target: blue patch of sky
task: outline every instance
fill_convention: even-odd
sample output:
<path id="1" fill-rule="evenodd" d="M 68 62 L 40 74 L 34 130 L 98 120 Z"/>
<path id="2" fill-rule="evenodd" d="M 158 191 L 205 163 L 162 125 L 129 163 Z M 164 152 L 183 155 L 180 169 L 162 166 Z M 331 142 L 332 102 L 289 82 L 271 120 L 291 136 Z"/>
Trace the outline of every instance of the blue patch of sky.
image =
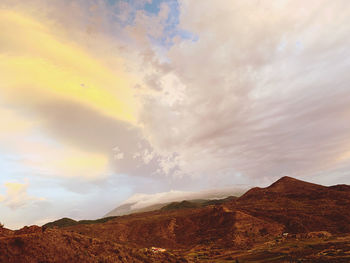
<path id="1" fill-rule="evenodd" d="M 179 25 L 180 10 L 178 0 L 160 0 L 144 1 L 122 0 L 107 0 L 107 4 L 110 5 L 116 15 L 114 19 L 123 27 L 130 25 L 133 25 L 137 10 L 138 11 L 143 11 L 149 16 L 157 16 L 161 9 L 161 4 L 167 4 L 170 10 L 168 17 L 165 22 L 164 27 L 163 33 L 158 39 L 148 34 L 151 43 L 159 47 L 166 48 L 170 48 L 174 43 L 174 38 L 178 37 L 182 39 L 193 41 L 197 41 L 198 37 L 191 32 L 180 28 Z M 123 12 L 129 12 L 122 9 L 123 3 L 128 4 L 131 8 L 130 12 L 128 13 L 127 17 L 123 16 Z"/>
<path id="2" fill-rule="evenodd" d="M 21 180 L 23 179 L 23 175 L 29 171 L 20 165 L 18 165 L 18 162 L 20 162 L 21 157 L 17 156 L 19 155 L 12 154 L 5 152 L 0 152 L 0 168 L 1 174 L 0 181 L 0 185 L 2 185 L 6 182 L 22 182 Z"/>
<path id="3" fill-rule="evenodd" d="M 11 170 L 11 166 L 7 160 L 6 159 L 6 155 L 1 153 L 0 154 L 0 168 L 2 175 L 1 173 L 0 182 L 0 186 L 1 186 L 12 177 L 9 176 L 9 170 Z"/>

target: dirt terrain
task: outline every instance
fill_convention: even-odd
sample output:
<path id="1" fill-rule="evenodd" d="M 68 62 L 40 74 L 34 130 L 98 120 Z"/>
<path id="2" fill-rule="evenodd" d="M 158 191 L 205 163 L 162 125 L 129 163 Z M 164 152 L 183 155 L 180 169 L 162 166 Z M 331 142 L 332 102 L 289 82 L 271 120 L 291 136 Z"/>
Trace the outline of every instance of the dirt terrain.
<path id="1" fill-rule="evenodd" d="M 0 262 L 17 263 L 31 262 L 35 263 L 64 262 L 72 262 L 103 263 L 122 262 L 126 263 L 133 262 L 137 263 L 142 262 L 179 262 L 182 257 L 176 257 L 167 252 L 159 253 L 154 253 L 150 251 L 132 248 L 112 242 L 78 234 L 78 233 L 68 231 L 61 229 L 44 229 L 37 227 L 31 227 L 18 231 L 14 231 L 6 237 L 0 237 Z"/>
<path id="2" fill-rule="evenodd" d="M 79 222 L 68 219 L 64 219 L 39 227 L 34 226 L 16 231 L 0 228 L 0 262 L 204 262 L 350 262 L 350 185 L 340 185 L 328 187 L 309 183 L 288 177 L 284 177 L 268 187 L 252 189 L 239 198 L 229 198 L 223 202 L 196 207 L 186 202 L 173 204 L 170 209 L 162 209 L 157 211 L 141 213 L 92 221 L 83 221 Z"/>

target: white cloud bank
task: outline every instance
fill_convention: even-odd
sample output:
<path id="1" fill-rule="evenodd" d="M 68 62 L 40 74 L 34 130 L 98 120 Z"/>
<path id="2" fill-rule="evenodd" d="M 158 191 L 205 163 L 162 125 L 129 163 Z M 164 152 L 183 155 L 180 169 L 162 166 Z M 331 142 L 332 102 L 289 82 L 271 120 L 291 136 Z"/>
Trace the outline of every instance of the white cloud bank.
<path id="1" fill-rule="evenodd" d="M 230 196 L 240 196 L 250 187 L 241 185 L 241 186 L 221 188 L 222 189 L 212 189 L 204 190 L 196 192 L 184 191 L 180 191 L 172 190 L 168 192 L 163 192 L 152 194 L 135 194 L 123 202 L 121 205 L 128 204 L 132 204 L 131 209 L 139 209 L 158 204 L 173 202 L 178 201 L 200 199 L 219 199 L 224 198 Z"/>

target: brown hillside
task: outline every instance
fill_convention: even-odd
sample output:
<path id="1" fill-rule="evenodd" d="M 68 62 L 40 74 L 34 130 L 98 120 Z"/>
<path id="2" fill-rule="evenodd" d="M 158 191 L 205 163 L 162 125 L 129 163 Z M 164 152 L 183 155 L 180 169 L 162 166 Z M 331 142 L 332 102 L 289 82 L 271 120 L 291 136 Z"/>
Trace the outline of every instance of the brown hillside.
<path id="1" fill-rule="evenodd" d="M 253 243 L 285 232 L 294 233 L 304 233 L 312 231 L 328 231 L 335 234 L 350 233 L 350 191 L 345 187 L 327 187 L 302 181 L 288 177 L 284 177 L 265 188 L 254 188 L 250 190 L 240 198 L 221 205 L 214 205 L 203 208 L 183 209 L 171 211 L 158 211 L 131 215 L 116 218 L 102 225 L 83 225 L 71 226 L 66 229 L 87 235 L 117 242 L 130 242 L 139 247 L 154 246 L 160 246 L 168 248 L 180 248 L 203 245 L 210 246 L 216 244 L 227 247 L 248 247 Z"/>
<path id="2" fill-rule="evenodd" d="M 207 208 L 195 209 L 187 209 L 168 212 L 160 211 L 134 215 L 124 216 L 108 222 L 102 225 L 85 225 L 73 226 L 66 228 L 72 231 L 76 231 L 85 235 L 102 238 L 106 240 L 111 240 L 122 243 L 131 242 L 136 246 L 142 247 L 159 246 L 167 248 L 184 248 L 199 245 L 217 245 L 229 247 L 235 246 L 246 247 L 250 245 L 255 241 L 281 234 L 283 230 L 283 226 L 270 220 L 263 220 L 237 210 L 230 210 L 223 206 L 212 206 Z"/>
<path id="3" fill-rule="evenodd" d="M 266 188 L 254 188 L 250 190 L 235 202 L 231 203 L 231 207 L 238 207 L 247 213 L 260 218 L 272 220 L 285 226 L 285 231 L 293 233 L 326 230 L 332 233 L 346 233 L 350 232 L 350 226 L 348 222 L 350 222 L 350 188 L 346 187 L 327 187 L 315 184 L 305 182 L 289 177 L 284 177 Z"/>
<path id="4" fill-rule="evenodd" d="M 59 229 L 48 229 L 44 231 L 40 228 L 36 227 L 31 229 L 26 228 L 9 236 L 0 238 L 0 262 L 13 263 L 61 263 L 68 262 L 105 263 L 122 262 L 127 263 L 132 262 L 136 263 L 147 262 L 176 262 L 175 256 L 165 253 L 155 254 L 144 250 L 134 249 L 111 242 L 106 240 L 102 240 Z M 179 257 L 177 260 L 182 260 Z"/>
<path id="5" fill-rule="evenodd" d="M 62 228 L 47 229 L 31 226 L 18 231 L 0 230 L 0 262 L 199 262 L 207 260 L 220 262 L 243 258 L 248 262 L 260 262 L 257 258 L 263 259 L 268 257 L 283 258 L 287 260 L 274 262 L 292 262 L 290 255 L 294 258 L 305 256 L 304 262 L 322 262 L 322 258 L 328 259 L 329 255 L 322 252 L 328 244 L 340 248 L 334 251 L 341 262 L 347 262 L 345 250 L 350 247 L 347 243 L 350 235 L 350 186 L 342 185 L 327 187 L 302 181 L 288 177 L 284 177 L 265 188 L 253 188 L 238 199 L 231 199 L 224 203 L 192 208 L 188 207 L 133 214 L 104 220 L 88 221 L 81 223 L 68 219 L 63 220 Z M 150 251 L 151 246 L 165 248 L 165 252 Z M 287 243 L 294 247 L 293 252 L 288 252 Z M 303 245 L 299 250 L 295 242 Z M 265 251 L 275 251 L 269 254 Z M 68 224 L 71 220 L 75 224 Z M 49 224 L 50 228 L 56 224 Z"/>

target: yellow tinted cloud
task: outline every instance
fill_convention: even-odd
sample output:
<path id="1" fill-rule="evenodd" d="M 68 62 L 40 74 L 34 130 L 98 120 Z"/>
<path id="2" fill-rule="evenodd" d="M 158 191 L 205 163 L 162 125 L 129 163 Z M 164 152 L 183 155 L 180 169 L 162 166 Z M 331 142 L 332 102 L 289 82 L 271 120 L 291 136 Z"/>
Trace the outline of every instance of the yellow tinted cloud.
<path id="1" fill-rule="evenodd" d="M 67 100 L 86 105 L 104 114 L 115 118 L 133 123 L 135 122 L 135 104 L 131 87 L 132 79 L 120 70 L 109 68 L 82 48 L 66 39 L 57 36 L 45 25 L 50 23 L 43 23 L 25 15 L 7 10 L 0 10 L 0 77 L 2 82 L 0 88 L 7 99 L 11 102 L 25 103 L 30 105 L 59 99 Z"/>
<path id="2" fill-rule="evenodd" d="M 11 196 L 14 196 L 18 194 L 19 193 L 23 192 L 27 187 L 27 185 L 25 184 L 9 182 L 8 182 L 4 184 L 7 189 L 7 194 Z"/>
<path id="3" fill-rule="evenodd" d="M 2 123 L 7 124 L 5 125 L 0 125 L 0 139 L 7 140 L 12 136 L 16 136 L 20 133 L 27 132 L 33 127 L 33 123 L 28 120 L 18 117 L 15 113 L 8 109 L 0 108 L 0 118 Z"/>
<path id="4" fill-rule="evenodd" d="M 102 154 L 90 153 L 86 153 L 76 150 L 71 150 L 68 154 L 66 153 L 61 159 L 57 158 L 56 160 L 52 162 L 50 166 L 54 168 L 64 175 L 77 176 L 81 177 L 90 178 L 103 177 L 103 176 L 107 169 L 108 163 L 108 158 Z"/>
<path id="5" fill-rule="evenodd" d="M 31 197 L 27 194 L 27 189 L 28 185 L 19 183 L 6 182 L 4 185 L 6 189 L 6 195 L 1 197 L 0 196 L 0 201 L 5 203 L 4 204 L 7 206 L 14 209 L 18 208 L 25 205 L 26 204 L 31 201 L 35 200 L 35 198 Z"/>
<path id="6" fill-rule="evenodd" d="M 34 201 L 43 201 L 46 199 L 44 198 L 39 198 L 32 196 L 28 195 L 27 190 L 29 185 L 26 182 L 25 184 L 12 182 L 5 182 L 4 185 L 6 189 L 6 196 L 0 195 L 0 202 L 4 202 L 5 205 L 13 209 L 19 208 L 26 205 L 31 202 Z"/>
<path id="7" fill-rule="evenodd" d="M 337 157 L 336 161 L 339 162 L 348 161 L 350 158 L 350 151 L 345 151 L 347 152 L 344 152 Z"/>
<path id="8" fill-rule="evenodd" d="M 99 153 L 82 151 L 72 146 L 68 145 L 61 146 L 51 142 L 46 143 L 44 139 L 37 141 L 22 141 L 22 144 L 16 149 L 18 153 L 22 155 L 21 164 L 40 174 L 44 174 L 48 176 L 69 177 L 78 177 L 88 179 L 94 179 L 108 176 L 109 166 L 109 159 L 107 155 Z"/>
<path id="9" fill-rule="evenodd" d="M 57 141 L 51 139 L 44 136 L 38 136 L 35 132 L 36 123 L 28 120 L 8 109 L 4 109 L 0 108 L 0 118 L 5 125 L 0 125 L 0 143 L 1 149 L 7 152 L 16 154 L 20 161 L 28 170 L 32 170 L 36 172 L 50 176 L 69 177 L 79 177 L 87 179 L 94 179 L 104 177 L 108 175 L 109 167 L 109 159 L 107 154 L 92 152 L 81 150 L 71 145 L 61 144 Z M 6 187 L 9 193 L 13 193 L 20 189 L 24 184 L 13 183 L 9 183 Z M 4 200 L 4 196 L 0 195 L 0 202 Z"/>

